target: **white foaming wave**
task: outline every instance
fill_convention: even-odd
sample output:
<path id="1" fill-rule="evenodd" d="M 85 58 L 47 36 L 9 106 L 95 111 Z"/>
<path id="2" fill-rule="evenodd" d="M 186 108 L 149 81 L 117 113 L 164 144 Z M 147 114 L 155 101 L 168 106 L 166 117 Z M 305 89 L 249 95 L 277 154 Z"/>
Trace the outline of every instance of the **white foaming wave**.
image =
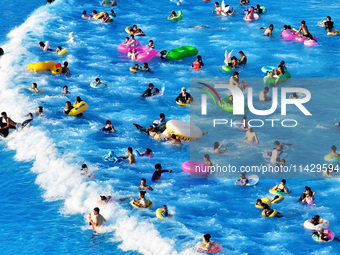
<path id="1" fill-rule="evenodd" d="M 114 195 L 112 186 L 98 183 L 92 180 L 87 182 L 79 173 L 78 166 L 73 163 L 72 155 L 63 155 L 59 152 L 53 139 L 49 138 L 46 131 L 39 127 L 32 126 L 20 132 L 16 132 L 6 139 L 9 148 L 16 151 L 15 160 L 28 161 L 35 161 L 31 170 L 37 174 L 36 184 L 45 190 L 43 196 L 47 201 L 64 200 L 64 207 L 61 211 L 66 214 L 73 214 L 90 212 L 96 205 L 99 195 L 109 191 Z M 31 31 L 40 36 L 44 33 L 45 25 L 53 15 L 49 13 L 63 3 L 59 1 L 53 5 L 40 7 L 20 26 L 9 33 L 10 41 L 4 45 L 5 55 L 1 57 L 0 62 L 1 89 L 0 108 L 5 109 L 14 120 L 21 120 L 28 109 L 36 109 L 36 102 L 27 98 L 22 94 L 20 94 L 13 81 L 19 72 L 27 72 L 27 68 L 22 66 L 23 59 L 30 59 L 34 55 L 27 50 L 22 42 L 29 38 Z M 133 250 L 145 254 L 178 254 L 174 248 L 174 240 L 163 238 L 150 222 L 140 222 L 137 216 L 129 216 L 129 211 L 123 209 L 116 203 L 102 208 L 102 214 L 108 221 L 102 231 L 107 232 L 115 231 L 113 241 L 121 241 L 122 243 L 119 247 L 124 250 Z M 141 239 L 140 233 L 144 233 Z"/>

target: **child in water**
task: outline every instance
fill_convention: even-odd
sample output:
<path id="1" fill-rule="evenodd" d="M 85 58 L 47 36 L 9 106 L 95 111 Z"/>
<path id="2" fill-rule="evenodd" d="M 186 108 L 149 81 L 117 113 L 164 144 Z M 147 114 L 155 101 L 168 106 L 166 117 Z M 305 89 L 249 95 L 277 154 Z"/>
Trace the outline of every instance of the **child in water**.
<path id="1" fill-rule="evenodd" d="M 134 67 L 131 67 L 131 71 L 138 72 L 140 71 L 138 63 L 137 65 L 136 63 Z"/>
<path id="2" fill-rule="evenodd" d="M 146 208 L 147 206 L 147 200 L 145 198 L 146 191 L 140 191 L 139 194 L 139 198 L 134 200 L 133 203 L 135 205 L 139 207 Z"/>
<path id="3" fill-rule="evenodd" d="M 204 66 L 204 64 L 202 60 L 202 57 L 199 55 L 198 54 L 196 61 L 194 61 L 192 65 L 193 69 L 201 69 L 202 66 Z"/>
<path id="4" fill-rule="evenodd" d="M 178 16 L 177 15 L 175 11 L 172 11 L 171 15 L 169 15 L 168 19 L 174 18 Z"/>
<path id="5" fill-rule="evenodd" d="M 44 50 L 45 46 L 45 45 L 42 41 L 38 43 L 40 44 L 39 45 L 42 50 Z M 53 49 L 48 48 L 47 51 L 53 51 Z"/>
<path id="6" fill-rule="evenodd" d="M 136 151 L 138 155 L 138 156 L 142 157 L 145 156 L 150 158 L 153 157 L 153 154 L 151 149 L 149 148 L 148 148 L 144 151 L 146 152 L 140 153 L 137 149 Z"/>

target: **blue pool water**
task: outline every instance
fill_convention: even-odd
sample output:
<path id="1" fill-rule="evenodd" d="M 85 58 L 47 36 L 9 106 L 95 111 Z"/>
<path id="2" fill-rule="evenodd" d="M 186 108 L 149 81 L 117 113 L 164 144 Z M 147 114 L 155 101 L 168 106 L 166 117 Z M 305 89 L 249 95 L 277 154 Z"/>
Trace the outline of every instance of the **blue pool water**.
<path id="1" fill-rule="evenodd" d="M 277 2 L 265 4 L 269 11 L 256 22 L 245 23 L 240 15 L 229 17 L 219 17 L 212 14 L 213 2 L 186 0 L 179 6 L 169 1 L 118 1 L 118 7 L 114 7 L 117 17 L 114 22 L 109 24 L 81 19 L 82 10 L 110 11 L 110 7 L 101 7 L 98 1 L 57 0 L 54 4 L 45 6 L 40 2 L 1 2 L 10 23 L 1 23 L 1 45 L 7 54 L 0 58 L 0 109 L 19 122 L 25 120 L 24 114 L 35 111 L 40 104 L 44 107 L 45 116 L 36 118 L 29 127 L 0 141 L 1 187 L 0 205 L 9 217 L 1 226 L 0 241 L 4 254 L 30 254 L 34 252 L 49 254 L 196 254 L 195 245 L 207 231 L 223 246 L 222 254 L 335 254 L 340 252 L 339 242 L 317 243 L 311 239 L 311 233 L 303 228 L 303 222 L 317 213 L 330 221 L 330 229 L 338 236 L 340 232 L 338 213 L 340 207 L 336 200 L 339 189 L 337 179 L 288 179 L 288 187 L 294 192 L 274 207 L 286 217 L 278 219 L 263 218 L 254 206 L 255 199 L 268 196 L 268 189 L 278 183 L 279 179 L 261 179 L 256 187 L 242 188 L 234 186 L 234 179 L 194 179 L 181 170 L 182 163 L 190 159 L 191 152 L 196 152 L 199 160 L 208 152 L 213 142 L 225 140 L 230 144 L 224 160 L 237 166 L 259 164 L 263 161 L 262 153 L 272 149 L 274 140 L 294 144 L 283 155 L 289 163 L 323 163 L 323 156 L 330 152 L 330 146 L 338 142 L 338 129 L 333 126 L 339 119 L 336 81 L 330 79 L 339 76 L 339 37 L 327 37 L 323 28 L 313 26 L 326 15 L 332 16 L 337 29 L 339 24 L 338 4 L 324 1 L 286 1 L 284 5 Z M 176 147 L 166 142 L 158 142 L 137 131 L 132 123 L 148 126 L 164 112 L 167 120 L 175 119 L 189 121 L 191 117 L 189 108 L 178 107 L 174 100 L 183 85 L 189 88 L 190 78 L 222 78 L 226 81 L 231 75 L 221 70 L 225 49 L 237 52 L 242 49 L 248 57 L 248 64 L 240 69 L 240 77 L 244 80 L 263 76 L 259 68 L 265 65 L 276 65 L 284 59 L 293 78 L 328 78 L 319 82 L 301 81 L 298 86 L 309 89 L 313 96 L 308 108 L 314 116 L 307 118 L 294 109 L 289 116 L 302 124 L 293 131 L 282 128 L 274 129 L 256 129 L 261 145 L 250 147 L 241 143 L 244 133 L 234 129 L 205 136 L 198 142 L 184 143 L 182 147 Z M 135 64 L 115 49 L 127 35 L 124 28 L 133 24 L 140 26 L 147 36 L 138 38 L 144 45 L 152 38 L 157 50 L 174 48 L 188 44 L 197 47 L 206 67 L 197 73 L 190 68 L 194 57 L 176 61 L 162 61 L 158 57 L 148 62 L 153 73 L 130 74 L 129 67 Z M 146 178 L 149 185 L 155 163 L 161 163 L 164 169 L 172 169 L 174 173 L 164 173 L 161 181 L 151 184 L 155 190 L 147 193 L 147 198 L 153 201 L 153 207 L 148 210 L 131 209 L 128 201 L 98 206 L 99 195 L 110 194 L 117 198 L 130 195 L 137 197 L 140 178 Z M 307 48 L 303 44 L 283 41 L 277 32 L 273 38 L 264 37 L 259 27 L 273 23 L 278 30 L 286 23 L 298 28 L 302 18 L 306 20 L 312 34 L 318 36 L 318 46 Z M 132 167 L 127 164 L 113 165 L 103 161 L 102 156 L 112 149 L 119 155 L 125 155 L 128 146 L 141 151 L 150 148 L 155 152 L 154 158 L 137 158 L 137 164 Z M 35 72 L 27 70 L 26 64 L 50 60 L 57 62 L 68 61 L 72 76 L 53 75 L 48 72 Z M 97 205 L 108 222 L 99 236 L 91 237 L 92 231 L 88 225 L 88 214 Z M 82 117 L 65 116 L 61 112 L 67 100 L 74 102 L 77 95 L 90 105 Z M 307 184 L 316 194 L 316 208 L 304 206 L 296 202 Z M 151 81 L 158 88 L 165 88 L 165 96 L 142 100 L 140 96 Z M 63 56 L 41 51 L 38 46 L 39 41 L 50 41 L 52 50 L 59 46 L 70 50 Z M 160 222 L 155 216 L 155 210 L 166 204 L 175 218 Z M 112 136 L 98 132 L 108 118 L 118 132 Z M 91 179 L 81 177 L 78 170 L 85 161 L 95 176 Z M 183 19 L 179 22 L 171 22 L 166 19 L 172 10 L 183 10 Z M 108 89 L 93 89 L 89 85 L 98 76 L 108 85 Z M 35 95 L 26 89 L 35 81 L 45 93 Z M 71 94 L 65 97 L 60 94 L 64 85 L 68 86 Z M 262 88 L 263 84 L 253 82 L 256 96 Z M 75 33 L 75 42 L 67 42 L 70 31 Z M 231 3 L 239 13 L 243 11 L 236 0 Z M 204 130 L 209 122 L 195 123 Z M 220 162 L 220 158 L 212 154 L 212 162 Z M 195 29 L 189 26 L 204 25 L 210 27 Z M 279 86 L 292 86 L 289 82 Z"/>

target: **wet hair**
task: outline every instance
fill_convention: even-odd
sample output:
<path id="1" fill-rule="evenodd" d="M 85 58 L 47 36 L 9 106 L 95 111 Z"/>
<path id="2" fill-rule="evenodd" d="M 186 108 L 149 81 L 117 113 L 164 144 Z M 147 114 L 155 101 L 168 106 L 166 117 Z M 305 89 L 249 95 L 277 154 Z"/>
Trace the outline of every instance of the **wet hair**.
<path id="1" fill-rule="evenodd" d="M 305 186 L 305 190 L 310 191 L 311 191 L 311 188 L 307 186 Z"/>
<path id="2" fill-rule="evenodd" d="M 100 210 L 98 207 L 97 207 L 96 206 L 93 210 L 97 212 L 98 214 Z"/>
<path id="3" fill-rule="evenodd" d="M 247 119 L 247 116 L 245 114 L 242 119 Z"/>
<path id="4" fill-rule="evenodd" d="M 218 1 L 217 3 L 216 1 L 215 4 L 219 5 Z"/>
<path id="5" fill-rule="evenodd" d="M 198 55 L 197 58 L 197 60 L 202 60 L 202 59 L 201 55 Z"/>
<path id="6" fill-rule="evenodd" d="M 37 87 L 37 83 L 32 83 L 33 86 Z"/>
<path id="7" fill-rule="evenodd" d="M 208 242 L 210 242 L 211 235 L 208 233 L 204 235 L 204 239 Z"/>
<path id="8" fill-rule="evenodd" d="M 66 60 L 64 63 L 65 68 L 66 67 L 68 66 L 68 62 Z"/>
<path id="9" fill-rule="evenodd" d="M 144 191 L 140 191 L 139 194 L 140 194 L 142 198 L 144 198 L 146 193 L 148 192 Z"/>
<path id="10" fill-rule="evenodd" d="M 115 10 L 111 9 L 111 13 L 114 13 L 114 11 Z"/>
<path id="11" fill-rule="evenodd" d="M 132 147 L 128 147 L 127 151 L 128 150 L 131 154 L 133 151 Z"/>
<path id="12" fill-rule="evenodd" d="M 96 78 L 95 80 L 96 82 L 100 81 L 100 78 Z"/>
<path id="13" fill-rule="evenodd" d="M 163 113 L 161 113 L 160 116 L 160 118 L 165 118 L 165 114 Z"/>
<path id="14" fill-rule="evenodd" d="M 305 25 L 305 21 L 303 21 L 305 20 L 301 21 L 301 24 Z"/>
<path id="15" fill-rule="evenodd" d="M 45 47 L 45 44 L 41 41 L 40 40 L 39 44 L 41 47 Z"/>
<path id="16" fill-rule="evenodd" d="M 239 74 L 236 70 L 233 74 L 233 77 L 235 75 L 239 75 Z"/>
<path id="17" fill-rule="evenodd" d="M 156 164 L 155 167 L 155 169 L 160 169 L 161 168 L 161 164 Z"/>
<path id="18" fill-rule="evenodd" d="M 150 40 L 148 41 L 153 43 L 153 40 Z"/>
<path id="19" fill-rule="evenodd" d="M 6 112 L 2 112 L 1 115 L 7 116 L 7 113 Z"/>
<path id="20" fill-rule="evenodd" d="M 260 8 L 260 5 L 258 4 L 255 6 Z"/>
<path id="21" fill-rule="evenodd" d="M 332 151 L 336 151 L 337 149 L 338 148 L 334 145 L 331 147 Z"/>
<path id="22" fill-rule="evenodd" d="M 132 28 L 136 27 L 137 29 L 137 25 L 134 24 L 132 27 Z"/>
<path id="23" fill-rule="evenodd" d="M 148 127 L 148 129 L 149 131 L 153 129 L 153 126 L 152 125 Z"/>
<path id="24" fill-rule="evenodd" d="M 261 199 L 257 199 L 257 203 L 261 202 L 262 204 L 262 200 Z"/>
<path id="25" fill-rule="evenodd" d="M 4 55 L 4 51 L 1 47 L 0 50 L 0 56 Z"/>
<path id="26" fill-rule="evenodd" d="M 129 37 L 134 39 L 134 35 L 129 35 L 131 36 Z"/>
<path id="27" fill-rule="evenodd" d="M 143 178 L 140 180 L 146 182 L 146 180 L 147 179 Z"/>
<path id="28" fill-rule="evenodd" d="M 99 196 L 101 197 L 101 201 L 106 201 L 107 199 L 107 197 L 105 196 Z"/>
<path id="29" fill-rule="evenodd" d="M 209 154 L 205 154 L 204 157 L 205 158 L 208 160 L 210 160 L 210 155 Z"/>
<path id="30" fill-rule="evenodd" d="M 275 145 L 277 146 L 281 144 L 280 143 L 279 141 L 275 141 L 274 144 Z"/>
<path id="31" fill-rule="evenodd" d="M 273 28 L 274 26 L 275 25 L 271 24 L 270 23 L 269 28 Z"/>
<path id="32" fill-rule="evenodd" d="M 149 87 L 153 87 L 152 88 L 154 87 L 153 83 L 149 83 Z"/>
<path id="33" fill-rule="evenodd" d="M 86 166 L 88 165 L 84 163 L 83 165 L 82 163 L 82 169 L 87 168 L 89 168 Z"/>
<path id="34" fill-rule="evenodd" d="M 43 111 L 43 106 L 39 106 L 38 109 L 41 111 Z"/>
<path id="35" fill-rule="evenodd" d="M 135 64 L 135 68 L 138 68 L 140 66 L 137 64 Z"/>
<path id="36" fill-rule="evenodd" d="M 57 49 L 62 50 L 62 47 L 60 46 L 58 46 Z"/>
<path id="37" fill-rule="evenodd" d="M 97 14 L 97 11 L 95 10 L 93 10 L 92 13 Z"/>
<path id="38" fill-rule="evenodd" d="M 288 30 L 289 29 L 292 29 L 290 25 L 287 25 Z"/>
<path id="39" fill-rule="evenodd" d="M 292 95 L 294 97 L 298 97 L 296 92 L 293 92 Z"/>
<path id="40" fill-rule="evenodd" d="M 76 98 L 76 101 L 81 102 L 82 101 L 80 97 L 78 95 Z"/>
<path id="41" fill-rule="evenodd" d="M 318 215 L 316 215 L 312 218 L 315 219 L 320 219 L 320 216 Z"/>
<path id="42" fill-rule="evenodd" d="M 157 88 L 155 88 L 154 91 L 154 93 L 159 93 L 159 89 Z"/>
<path id="43" fill-rule="evenodd" d="M 173 139 L 177 139 L 177 138 L 175 134 L 172 134 L 171 137 Z"/>
<path id="44" fill-rule="evenodd" d="M 151 153 L 153 151 L 149 148 L 148 148 L 145 150 L 149 153 Z"/>
<path id="45" fill-rule="evenodd" d="M 284 179 L 283 179 L 280 181 L 284 184 L 286 184 L 286 180 Z"/>
<path id="46" fill-rule="evenodd" d="M 84 16 L 86 14 L 86 10 L 84 10 L 83 13 Z"/>
<path id="47" fill-rule="evenodd" d="M 268 204 L 263 204 L 263 209 L 269 209 L 270 208 Z"/>
<path id="48" fill-rule="evenodd" d="M 239 174 L 243 177 L 247 176 L 246 175 L 246 172 L 242 172 Z"/>
<path id="49" fill-rule="evenodd" d="M 63 88 L 67 88 L 69 87 L 65 85 Z"/>
<path id="50" fill-rule="evenodd" d="M 286 160 L 285 159 L 281 159 L 281 162 L 286 163 Z"/>
<path id="51" fill-rule="evenodd" d="M 108 120 L 107 119 L 106 124 L 111 124 L 111 122 L 112 121 Z"/>
<path id="52" fill-rule="evenodd" d="M 176 15 L 176 12 L 174 11 L 171 12 L 173 13 L 171 14 Z"/>
<path id="53" fill-rule="evenodd" d="M 219 147 L 219 143 L 218 142 L 214 142 L 214 150 L 218 148 Z"/>
<path id="54" fill-rule="evenodd" d="M 264 90 L 269 91 L 269 87 L 265 87 Z"/>
<path id="55" fill-rule="evenodd" d="M 71 102 L 70 101 L 66 101 L 66 105 L 67 104 L 71 105 Z"/>
<path id="56" fill-rule="evenodd" d="M 286 26 L 288 25 L 285 25 L 283 27 L 285 31 L 288 27 Z"/>
<path id="57" fill-rule="evenodd" d="M 143 67 L 144 66 L 148 68 L 148 63 L 143 63 Z"/>
<path id="58" fill-rule="evenodd" d="M 243 51 L 239 51 L 239 54 L 243 54 L 244 56 L 244 52 Z"/>
<path id="59" fill-rule="evenodd" d="M 282 60 L 280 63 L 281 66 L 285 65 L 285 61 Z"/>
<path id="60" fill-rule="evenodd" d="M 328 18 L 331 22 L 331 17 L 329 16 L 327 16 L 327 20 Z"/>

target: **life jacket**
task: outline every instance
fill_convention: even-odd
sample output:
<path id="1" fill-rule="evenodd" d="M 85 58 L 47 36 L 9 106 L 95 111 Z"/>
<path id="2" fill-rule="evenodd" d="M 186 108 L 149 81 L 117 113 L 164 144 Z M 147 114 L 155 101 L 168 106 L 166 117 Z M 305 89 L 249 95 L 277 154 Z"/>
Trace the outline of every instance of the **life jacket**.
<path id="1" fill-rule="evenodd" d="M 201 67 L 201 65 L 197 59 L 196 61 L 194 61 L 193 65 L 193 69 L 200 69 Z"/>

